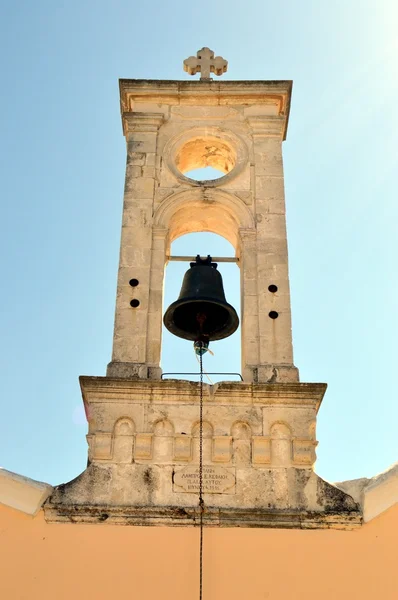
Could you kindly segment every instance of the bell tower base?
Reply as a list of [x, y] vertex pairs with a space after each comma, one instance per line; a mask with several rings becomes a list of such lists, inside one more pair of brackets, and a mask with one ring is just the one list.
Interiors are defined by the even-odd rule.
[[[318, 477], [313, 471], [316, 443], [315, 430], [316, 416], [326, 389], [326, 384], [286, 383], [251, 383], [222, 382], [213, 386], [204, 385], [203, 440], [204, 521], [206, 526], [230, 527], [337, 528], [352, 528], [362, 524], [359, 507], [350, 496]], [[120, 379], [105, 377], [81, 377], [80, 381], [89, 425], [89, 463], [87, 469], [76, 479], [55, 489], [44, 508], [47, 522], [99, 522], [141, 525], [198, 526], [199, 444], [199, 383], [180, 380]]]

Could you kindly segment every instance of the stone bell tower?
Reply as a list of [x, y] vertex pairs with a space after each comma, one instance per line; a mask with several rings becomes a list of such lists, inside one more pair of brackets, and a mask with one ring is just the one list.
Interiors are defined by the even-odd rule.
[[[185, 69], [192, 74], [201, 69], [200, 82], [176, 81], [120, 80], [120, 92], [123, 129], [127, 144], [127, 160], [119, 272], [112, 360], [108, 367], [107, 376], [160, 379], [160, 368], [163, 278], [171, 243], [178, 237], [189, 232], [208, 231], [224, 236], [234, 246], [241, 276], [242, 372], [245, 382], [279, 382], [298, 381], [298, 372], [293, 363], [282, 154], [282, 142], [286, 137], [292, 86], [291, 81], [212, 81], [209, 76], [211, 70], [226, 71], [226, 61], [204, 49], [185, 61]], [[197, 182], [184, 175], [193, 168], [211, 166], [222, 171], [225, 175], [217, 180]]]
[[[80, 377], [88, 424], [89, 463], [87, 469], [74, 481], [57, 488], [44, 507], [48, 521], [115, 522], [129, 524], [196, 525], [198, 520], [197, 485], [199, 443], [198, 422], [199, 384], [181, 380], [161, 380], [160, 361], [164, 270], [173, 240], [189, 232], [208, 231], [224, 236], [234, 246], [241, 276], [242, 382], [223, 382], [213, 386], [204, 385], [203, 438], [205, 524], [219, 526], [306, 527], [353, 527], [360, 523], [359, 509], [351, 497], [315, 475], [316, 416], [327, 385], [299, 383], [298, 372], [293, 363], [282, 154], [282, 142], [286, 137], [292, 89], [292, 81], [213, 81], [210, 74], [222, 75], [228, 63], [206, 47], [183, 63], [188, 74], [202, 73], [199, 81], [120, 80], [120, 92], [123, 129], [128, 147], [112, 361], [108, 364], [107, 377]], [[217, 168], [225, 174], [217, 180], [197, 182], [184, 174], [205, 165]]]

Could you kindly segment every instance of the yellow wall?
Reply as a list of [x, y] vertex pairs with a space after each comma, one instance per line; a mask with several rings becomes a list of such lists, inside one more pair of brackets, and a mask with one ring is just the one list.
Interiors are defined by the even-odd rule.
[[[69, 599], [101, 600], [150, 599], [196, 600], [198, 596], [198, 554], [199, 530], [191, 528], [135, 527], [108, 525], [62, 524], [46, 524], [42, 513], [33, 518], [8, 508], [0, 507], [0, 600]], [[359, 529], [353, 531], [315, 530], [311, 531], [252, 529], [205, 529], [204, 588], [203, 600], [334, 600], [349, 599], [396, 600], [398, 596], [396, 573], [397, 557], [398, 505]]]

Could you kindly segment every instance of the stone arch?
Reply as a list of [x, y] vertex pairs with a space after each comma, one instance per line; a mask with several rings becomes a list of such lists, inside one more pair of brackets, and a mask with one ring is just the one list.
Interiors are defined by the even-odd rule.
[[122, 417], [117, 420], [114, 426], [113, 433], [113, 461], [117, 463], [131, 463], [133, 456], [134, 441], [135, 425], [133, 420], [128, 417]]
[[220, 235], [229, 241], [239, 254], [239, 229], [250, 229], [254, 231], [255, 225], [252, 213], [246, 204], [238, 197], [223, 190], [201, 188], [203, 189], [188, 189], [168, 196], [157, 209], [154, 216], [154, 227], [156, 228], [168, 230], [167, 245], [166, 252], [169, 253], [171, 243], [180, 236], [190, 233], [206, 231]]
[[131, 418], [127, 417], [120, 417], [115, 423], [113, 433], [114, 436], [124, 436], [133, 435], [135, 431], [135, 426], [134, 422]]
[[271, 464], [274, 466], [287, 467], [291, 465], [292, 461], [292, 432], [290, 427], [282, 421], [279, 421], [272, 424], [270, 428], [271, 444]]
[[174, 425], [167, 418], [163, 418], [156, 421], [153, 426], [154, 435], [153, 448], [153, 457], [155, 462], [164, 462], [172, 459], [173, 454], [174, 432]]
[[231, 436], [234, 438], [232, 439], [250, 440], [252, 436], [252, 431], [251, 426], [247, 423], [243, 421], [237, 421], [232, 424], [231, 430]]
[[[204, 420], [203, 423], [203, 438], [212, 438], [213, 436], [213, 432], [214, 432], [212, 424], [209, 422]], [[200, 426], [200, 422], [195, 422], [192, 427], [192, 437], [196, 438], [199, 437]]]
[[273, 423], [270, 427], [270, 432], [271, 438], [278, 439], [290, 439], [292, 435], [291, 427], [282, 421], [278, 421]]
[[233, 455], [233, 463], [237, 465], [249, 465], [251, 461], [251, 445], [252, 431], [251, 427], [247, 422], [241, 421], [236, 421], [231, 428]]
[[167, 437], [171, 435], [174, 435], [174, 427], [173, 423], [166, 418], [162, 418], [164, 419], [159, 419], [154, 423], [153, 428], [153, 429], [155, 436]]

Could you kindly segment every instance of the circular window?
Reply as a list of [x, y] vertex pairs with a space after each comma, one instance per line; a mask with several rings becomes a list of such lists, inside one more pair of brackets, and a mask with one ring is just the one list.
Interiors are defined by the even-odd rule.
[[243, 141], [231, 132], [217, 128], [210, 127], [205, 129], [194, 128], [169, 141], [164, 150], [163, 154], [167, 161], [168, 167], [180, 181], [197, 186], [204, 184], [210, 188], [225, 183], [240, 172], [247, 165], [247, 150]]
[[183, 145], [176, 154], [175, 163], [178, 170], [184, 175], [197, 169], [202, 169], [209, 167], [216, 170], [220, 173], [220, 177], [232, 171], [236, 164], [236, 152], [232, 146], [219, 138], [205, 136], [192, 139]]

